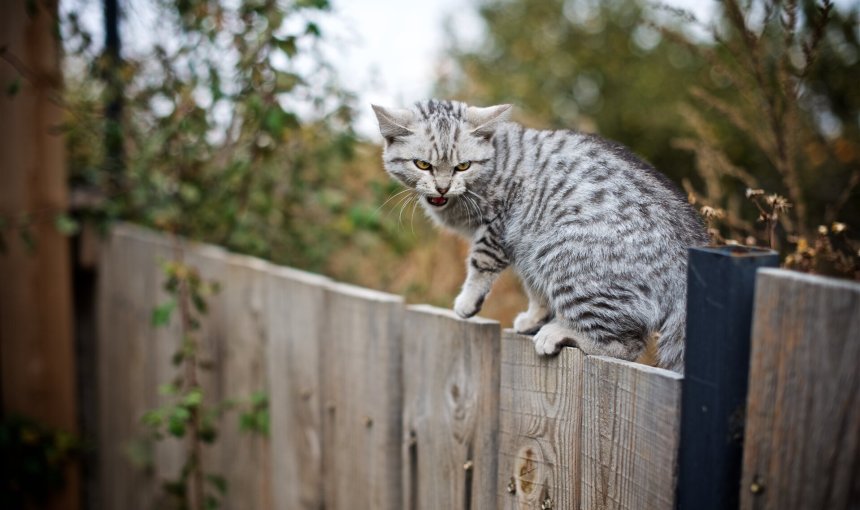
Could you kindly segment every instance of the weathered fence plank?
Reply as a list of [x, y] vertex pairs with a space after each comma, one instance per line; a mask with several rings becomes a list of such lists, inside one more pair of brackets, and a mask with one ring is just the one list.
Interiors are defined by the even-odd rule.
[[496, 503], [500, 346], [500, 329], [497, 322], [478, 318], [466, 321], [457, 318], [452, 312], [428, 306], [413, 306], [408, 308], [404, 321], [403, 366], [404, 409], [403, 414], [403, 455], [404, 509], [470, 509], [493, 508]]
[[860, 380], [860, 284], [768, 268], [759, 272], [757, 286], [741, 494], [741, 508], [783, 510], [825, 508], [832, 510], [860, 508]]
[[[102, 253], [99, 350], [100, 480], [105, 508], [151, 508], [168, 504], [160, 484], [165, 480], [176, 479], [182, 467], [188, 442], [168, 438], [152, 445], [139, 421], [145, 412], [167, 402], [169, 397], [158, 395], [159, 386], [171, 381], [180, 369], [170, 362], [181, 341], [177, 316], [168, 327], [156, 328], [150, 323], [153, 309], [169, 297], [162, 288], [165, 277], [160, 264], [177, 256], [176, 245], [167, 237], [130, 225], [116, 226]], [[216, 280], [224, 284], [224, 291], [208, 299], [209, 311], [197, 336], [201, 343], [201, 360], [212, 366], [211, 370], [198, 370], [200, 382], [208, 403], [227, 399], [244, 401], [254, 392], [266, 390], [265, 357], [264, 283], [268, 264], [258, 259], [236, 256], [216, 247], [182, 242], [184, 262], [200, 271], [203, 278]], [[236, 412], [228, 412], [218, 423], [218, 438], [213, 446], [204, 446], [203, 468], [208, 473], [223, 476], [229, 483], [221, 508], [271, 508], [268, 439], [240, 431]], [[144, 465], [134, 466], [128, 456], [131, 449], [136, 456]], [[215, 496], [219, 492], [209, 484], [206, 491]]]
[[401, 297], [341, 284], [332, 284], [327, 291], [327, 314], [320, 346], [323, 406], [323, 443], [324, 507], [333, 510], [363, 508], [384, 510], [400, 508], [402, 501], [401, 462], [402, 387], [401, 382], [403, 301]]
[[144, 431], [139, 418], [157, 404], [155, 361], [155, 353], [150, 322], [151, 308], [158, 298], [159, 288], [154, 260], [167, 249], [162, 237], [132, 228], [116, 227], [103, 245], [100, 260], [98, 302], [97, 377], [98, 416], [97, 425], [98, 499], [101, 508], [148, 509], [154, 507], [160, 486], [145, 471], [152, 459], [152, 446], [143, 440]]
[[606, 357], [590, 356], [583, 361], [582, 433], [582, 508], [591, 510], [614, 509], [644, 510], [657, 509], [671, 510], [674, 506], [675, 494], [677, 448], [679, 435], [681, 375], [674, 372]]
[[550, 499], [554, 509], [579, 509], [580, 449], [580, 407], [583, 355], [578, 349], [564, 348], [557, 357], [543, 357], [536, 354], [530, 337], [520, 336], [507, 329], [502, 336], [500, 399], [500, 434], [498, 494], [498, 508], [539, 509]]
[[682, 385], [681, 441], [683, 445], [679, 455], [678, 510], [719, 510], [737, 507], [743, 444], [743, 412], [746, 402], [751, 328], [756, 270], [761, 267], [777, 267], [779, 260], [778, 254], [772, 250], [744, 247], [692, 247], [689, 252], [685, 378]]
[[[239, 425], [239, 414], [249, 410], [251, 395], [259, 392], [266, 393], [268, 389], [266, 373], [266, 329], [265, 282], [270, 265], [259, 259], [234, 255], [223, 250], [201, 245], [187, 245], [186, 262], [200, 271], [203, 278], [220, 282], [222, 291], [209, 298], [209, 313], [203, 318], [200, 338], [202, 343], [201, 360], [211, 363], [211, 370], [200, 370], [208, 402], [236, 402], [238, 407], [227, 412], [219, 421], [217, 441], [204, 449], [204, 468], [216, 475], [223, 476], [228, 485], [220, 508], [225, 510], [250, 508], [271, 509], [269, 440], [258, 432], [242, 431]], [[163, 380], [168, 380], [177, 371], [172, 365]], [[209, 494], [218, 496], [218, 491], [211, 485], [207, 487]]]
[[322, 508], [323, 502], [320, 356], [323, 324], [329, 317], [325, 309], [325, 289], [329, 282], [326, 278], [298, 271], [273, 266], [267, 280], [268, 304], [268, 370], [270, 397], [272, 469], [274, 509], [316, 510]]

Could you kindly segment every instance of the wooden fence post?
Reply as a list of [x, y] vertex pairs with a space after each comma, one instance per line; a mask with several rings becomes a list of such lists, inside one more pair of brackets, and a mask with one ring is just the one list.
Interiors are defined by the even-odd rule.
[[496, 504], [498, 437], [500, 348], [500, 328], [497, 322], [479, 318], [466, 321], [458, 318], [450, 311], [423, 305], [408, 307], [404, 323], [403, 412], [403, 455], [404, 509], [475, 509], [494, 508]]
[[742, 482], [740, 489], [741, 509], [795, 510], [808, 509], [853, 510], [860, 508], [860, 372], [860, 283], [767, 268], [759, 272], [752, 348]]
[[743, 439], [744, 408], [746, 400], [749, 359], [750, 331], [756, 270], [761, 267], [776, 267], [779, 255], [770, 250], [739, 247], [719, 247], [715, 248], [691, 248], [689, 252], [685, 376], [682, 386], [681, 439], [679, 457], [679, 470], [677, 508], [683, 510], [702, 510], [736, 508], [737, 502]]

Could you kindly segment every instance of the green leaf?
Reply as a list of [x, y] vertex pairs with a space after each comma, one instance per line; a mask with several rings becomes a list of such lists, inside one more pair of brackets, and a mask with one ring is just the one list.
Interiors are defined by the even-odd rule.
[[35, 251], [37, 244], [36, 239], [28, 223], [22, 223], [19, 228], [19, 237], [26, 249], [27, 253], [31, 254]]
[[276, 39], [277, 43], [277, 47], [286, 53], [288, 57], [294, 57], [298, 53], [297, 44], [297, 38], [294, 36], [289, 36], [282, 39]]
[[177, 394], [179, 390], [177, 386], [171, 383], [167, 383], [159, 386], [158, 391], [160, 395], [167, 396], [173, 396]]
[[147, 411], [140, 420], [145, 425], [152, 428], [156, 428], [162, 425], [164, 417], [164, 412], [161, 408]]
[[187, 407], [194, 407], [198, 406], [202, 403], [203, 397], [202, 390], [198, 388], [194, 388], [185, 396], [183, 400], [183, 404]]
[[330, 5], [328, 0], [298, 0], [295, 5], [300, 8], [314, 8], [323, 10], [328, 9]]
[[[276, 71], [275, 83], [278, 93], [290, 92], [297, 86], [304, 83], [304, 80], [298, 75], [294, 73], [280, 71]], [[278, 107], [278, 109], [283, 116], [288, 114]]]
[[67, 214], [60, 214], [55, 219], [55, 226], [60, 233], [68, 236], [76, 234], [80, 228], [80, 223]]
[[251, 402], [254, 407], [266, 407], [268, 404], [268, 397], [266, 393], [262, 391], [256, 391], [251, 396]]
[[321, 31], [319, 27], [316, 23], [312, 22], [309, 22], [306, 27], [306, 29], [305, 33], [309, 35], [311, 35], [315, 37], [320, 37], [321, 35]]
[[172, 313], [176, 307], [176, 300], [172, 298], [154, 308], [151, 317], [151, 322], [154, 327], [158, 327], [165, 326], [169, 323]]
[[207, 474], [206, 478], [215, 488], [222, 496], [226, 494], [227, 490], [227, 483], [226, 479], [222, 476], [213, 474]]
[[12, 97], [18, 94], [20, 90], [21, 86], [21, 82], [20, 77], [17, 77], [7, 85], [6, 92], [8, 96]]
[[206, 495], [204, 503], [204, 507], [208, 510], [214, 510], [220, 507], [220, 501], [215, 497], [211, 495]]

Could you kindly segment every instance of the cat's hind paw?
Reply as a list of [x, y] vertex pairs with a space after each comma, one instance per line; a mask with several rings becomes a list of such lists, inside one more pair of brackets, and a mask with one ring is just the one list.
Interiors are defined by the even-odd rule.
[[477, 314], [481, 309], [486, 295], [476, 294], [465, 289], [455, 298], [454, 309], [455, 313], [462, 318], [469, 318]]
[[540, 355], [555, 355], [559, 353], [562, 347], [575, 347], [577, 344], [575, 338], [577, 333], [554, 322], [549, 322], [542, 327], [533, 338], [535, 350]]

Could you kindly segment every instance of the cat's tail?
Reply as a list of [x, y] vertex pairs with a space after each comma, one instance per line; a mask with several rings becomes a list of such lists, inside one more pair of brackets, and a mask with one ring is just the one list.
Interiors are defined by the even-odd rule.
[[681, 302], [677, 303], [672, 311], [663, 323], [657, 343], [657, 355], [660, 367], [678, 372], [683, 374], [684, 370], [685, 337], [686, 323], [686, 304], [682, 299]]

